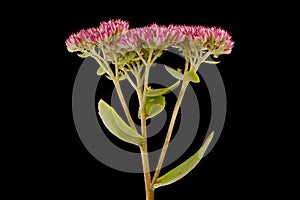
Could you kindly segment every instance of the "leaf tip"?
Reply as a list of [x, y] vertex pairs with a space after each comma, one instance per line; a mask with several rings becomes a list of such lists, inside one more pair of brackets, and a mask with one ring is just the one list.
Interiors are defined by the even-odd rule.
[[98, 103], [99, 105], [105, 103], [103, 99], [100, 99]]
[[207, 141], [209, 144], [214, 136], [214, 131], [212, 131], [205, 140], [206, 143]]
[[109, 105], [102, 99], [100, 99], [98, 103], [98, 108], [100, 112], [101, 107]]

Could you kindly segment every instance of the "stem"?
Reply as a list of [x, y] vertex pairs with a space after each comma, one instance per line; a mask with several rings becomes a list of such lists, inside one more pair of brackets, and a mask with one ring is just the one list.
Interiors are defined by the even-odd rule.
[[[146, 196], [146, 200], [153, 200], [154, 198], [154, 190], [151, 184], [151, 178], [149, 160], [148, 155], [147, 138], [146, 119], [146, 112], [145, 101], [143, 101], [144, 97], [143, 91], [141, 86], [139, 85], [138, 91], [139, 93], [138, 97], [139, 97], [140, 106], [141, 120], [141, 130], [142, 134], [145, 139], [145, 142], [141, 145], [140, 150], [141, 152], [143, 169], [144, 177], [145, 188]], [[148, 78], [144, 79], [147, 80], [147, 79]]]
[[154, 190], [151, 184], [151, 177], [149, 163], [148, 153], [147, 146], [147, 141], [146, 141], [141, 145], [140, 149], [142, 158], [143, 171], [144, 177], [145, 188], [146, 196], [146, 200], [153, 200], [154, 198]]
[[[175, 123], [176, 118], [182, 101], [184, 94], [189, 83], [189, 81], [185, 80], [183, 80], [182, 86], [177, 100], [175, 105], [174, 108], [169, 126], [168, 130], [163, 146], [157, 166], [151, 184], [153, 185], [156, 181], [160, 173], [163, 163], [168, 147], [172, 133]], [[209, 50], [203, 57], [201, 52], [201, 56], [196, 64], [195, 70], [198, 70], [198, 68], [203, 61], [207, 59], [207, 58], [210, 54]], [[185, 67], [185, 71], [189, 70], [188, 69], [188, 60], [186, 60]]]
[[126, 72], [124, 73], [127, 73], [127, 79], [132, 86], [136, 91], [137, 87], [133, 81], [130, 77], [129, 73]]
[[109, 65], [104, 59], [99, 56], [95, 50], [93, 50], [92, 53], [91, 57], [93, 57], [104, 70], [112, 79], [114, 78], [114, 74]]
[[174, 108], [169, 126], [167, 134], [165, 139], [160, 157], [157, 165], [156, 170], [151, 183], [153, 185], [156, 181], [158, 177], [162, 167], [163, 163], [167, 150], [175, 123], [176, 118], [182, 101], [184, 94], [189, 83], [189, 81], [185, 80], [184, 79], [179, 93], [179, 94], [178, 98], [174, 107]]
[[[100, 55], [100, 51], [99, 49], [98, 54], [94, 48], [92, 51], [92, 57], [101, 65], [102, 63], [102, 66], [107, 66], [103, 68], [105, 68], [110, 69], [109, 64], [105, 58], [105, 53], [103, 51], [103, 55], [104, 57], [101, 57]], [[111, 69], [110, 71], [112, 72]]]
[[143, 166], [144, 178], [146, 194], [146, 199], [149, 200], [153, 200], [154, 198], [154, 193], [153, 189], [151, 185], [151, 178], [149, 160], [148, 153], [147, 134], [146, 115], [146, 96], [145, 89], [146, 91], [148, 81], [147, 74], [149, 74], [149, 67], [146, 67], [146, 72], [144, 87], [143, 91], [141, 90], [141, 86], [139, 91], [144, 93], [139, 95], [142, 98], [140, 102], [141, 102], [140, 112], [141, 114], [141, 128], [142, 134], [145, 139], [145, 141], [141, 146], [142, 162]]
[[209, 51], [204, 55], [202, 57], [202, 53], [201, 52], [201, 57], [197, 59], [196, 58], [195, 67], [196, 72], [197, 71], [201, 63], [207, 59], [210, 54], [211, 56], [211, 52]]
[[118, 95], [124, 111], [126, 115], [128, 121], [132, 129], [133, 128], [135, 131], [136, 129], [135, 125], [131, 116], [128, 108], [123, 94], [119, 83], [119, 80], [113, 79], [114, 84]]
[[154, 190], [151, 184], [151, 178], [149, 160], [148, 154], [147, 137], [146, 116], [146, 92], [148, 85], [149, 73], [151, 65], [151, 59], [153, 51], [150, 51], [148, 61], [146, 66], [145, 64], [144, 81], [144, 86], [143, 84], [142, 86], [140, 81], [138, 81], [138, 86], [137, 90], [139, 99], [140, 106], [141, 122], [141, 130], [142, 134], [145, 139], [145, 141], [140, 147], [140, 148], [142, 159], [143, 170], [145, 187], [146, 196], [146, 200], [154, 200]]

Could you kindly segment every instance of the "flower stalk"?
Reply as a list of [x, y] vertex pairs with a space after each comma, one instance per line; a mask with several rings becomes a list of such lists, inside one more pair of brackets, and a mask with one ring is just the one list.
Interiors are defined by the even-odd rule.
[[170, 122], [166, 136], [161, 152], [156, 169], [151, 184], [152, 185], [155, 183], [159, 175], [162, 168], [163, 162], [167, 152], [167, 150], [171, 137], [175, 123], [178, 112], [182, 101], [184, 96], [184, 94], [189, 83], [189, 81], [185, 80], [184, 80], [181, 87], [177, 100], [175, 104]]

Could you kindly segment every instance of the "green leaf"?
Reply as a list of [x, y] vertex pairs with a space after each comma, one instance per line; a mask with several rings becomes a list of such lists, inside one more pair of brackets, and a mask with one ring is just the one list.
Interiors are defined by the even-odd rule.
[[163, 106], [159, 104], [156, 104], [152, 105], [149, 109], [148, 114], [147, 112], [148, 116], [147, 118], [152, 118], [158, 114], [163, 110], [164, 110], [164, 106]]
[[131, 52], [119, 61], [120, 64], [124, 64], [132, 60], [133, 58], [134, 60], [134, 57], [138, 54], [134, 51]]
[[146, 96], [149, 97], [154, 97], [163, 95], [168, 93], [172, 91], [177, 88], [180, 83], [180, 81], [177, 81], [177, 82], [169, 87], [165, 88], [155, 89], [149, 89], [151, 90], [147, 91]]
[[123, 75], [119, 76], [119, 81], [125, 80], [127, 77], [126, 75]]
[[165, 98], [164, 96], [157, 96], [155, 97], [146, 97], [146, 111], [147, 119], [150, 118], [152, 118], [157, 115], [162, 111], [164, 110], [165, 104], [166, 103]]
[[82, 58], [86, 58], [90, 56], [92, 54], [89, 52], [85, 52], [87, 53], [77, 54], [77, 55]]
[[174, 69], [165, 65], [165, 67], [166, 71], [170, 73], [171, 75], [177, 79], [182, 80], [183, 80], [184, 77], [182, 73], [177, 70]]
[[160, 58], [161, 56], [163, 53], [163, 51], [162, 50], [157, 50], [159, 51], [155, 51], [155, 55], [158, 59], [159, 56]]
[[120, 71], [118, 72], [119, 80], [120, 81], [125, 80], [127, 78], [127, 74], [125, 74], [125, 72]]
[[[127, 75], [122, 72], [120, 72], [118, 73], [119, 81], [125, 80], [127, 77]], [[105, 75], [107, 79], [111, 80], [113, 79], [109, 76], [111, 75]]]
[[195, 83], [199, 83], [200, 82], [200, 78], [199, 77], [194, 69], [190, 69], [192, 70], [185, 72], [184, 77], [185, 79], [191, 81]]
[[175, 168], [164, 175], [158, 178], [156, 182], [153, 186], [156, 188], [167, 185], [173, 183], [182, 178], [186, 175], [199, 163], [203, 156], [213, 137], [214, 133], [213, 131], [207, 138], [204, 142], [201, 148], [192, 156], [184, 162]]
[[100, 76], [104, 74], [105, 74], [105, 70], [103, 69], [104, 68], [100, 66], [97, 71], [97, 75], [101, 75]]
[[109, 75], [105, 75], [107, 79], [112, 80], [112, 79]]
[[204, 63], [211, 64], [217, 64], [221, 62], [219, 61], [203, 61]]
[[103, 122], [108, 130], [114, 135], [124, 141], [130, 143], [137, 145], [141, 145], [144, 141], [144, 138], [136, 131], [127, 125], [112, 107], [102, 100], [100, 100], [98, 106], [99, 114]]
[[[163, 96], [157, 96], [155, 97], [146, 97], [146, 119], [151, 118], [152, 118], [157, 115], [164, 110], [165, 104], [166, 104], [165, 97]], [[141, 118], [140, 111], [138, 111], [138, 117]]]

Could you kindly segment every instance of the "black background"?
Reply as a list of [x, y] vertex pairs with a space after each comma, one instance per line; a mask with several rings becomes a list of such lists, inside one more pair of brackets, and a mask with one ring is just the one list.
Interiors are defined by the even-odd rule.
[[[266, 72], [269, 66], [262, 65], [261, 58], [263, 54], [256, 48], [263, 43], [258, 36], [257, 30], [268, 30], [271, 18], [249, 18], [249, 12], [243, 9], [226, 9], [219, 5], [220, 10], [208, 9], [205, 13], [193, 8], [185, 14], [179, 11], [187, 8], [163, 9], [159, 12], [145, 11], [141, 8], [133, 11], [124, 9], [122, 15], [112, 9], [110, 15], [100, 12], [107, 7], [99, 7], [87, 9], [78, 5], [54, 12], [49, 13], [50, 17], [45, 19], [45, 23], [41, 27], [40, 32], [45, 34], [37, 34], [36, 38], [41, 38], [42, 43], [33, 43], [43, 51], [38, 53], [41, 68], [33, 68], [35, 81], [31, 82], [27, 88], [37, 88], [34, 93], [38, 96], [29, 100], [31, 106], [26, 106], [26, 111], [38, 110], [38, 114], [25, 125], [30, 127], [30, 135], [24, 138], [31, 140], [21, 155], [22, 168], [15, 170], [16, 178], [12, 181], [21, 186], [23, 194], [34, 196], [44, 195], [48, 197], [96, 199], [144, 199], [144, 186], [142, 174], [133, 174], [117, 171], [104, 165], [93, 157], [86, 149], [80, 140], [73, 121], [72, 110], [72, 90], [76, 74], [83, 60], [74, 54], [67, 51], [64, 42], [69, 35], [82, 29], [96, 26], [102, 21], [119, 18], [130, 22], [130, 27], [144, 26], [155, 22], [162, 25], [177, 24], [217, 26], [229, 31], [235, 43], [232, 54], [220, 56], [221, 63], [217, 66], [224, 81], [227, 97], [227, 116], [223, 131], [218, 142], [212, 151], [199, 164], [192, 172], [179, 181], [171, 185], [160, 188], [155, 191], [155, 199], [177, 199], [185, 194], [188, 199], [209, 198], [213, 199], [222, 198], [240, 199], [246, 196], [254, 198], [276, 194], [281, 192], [273, 187], [279, 179], [270, 169], [271, 160], [276, 157], [271, 146], [274, 135], [267, 131], [270, 124], [275, 123], [267, 121], [269, 111], [273, 109], [267, 96], [273, 92], [269, 78], [273, 72]], [[24, 90], [21, 86], [20, 93]]]

